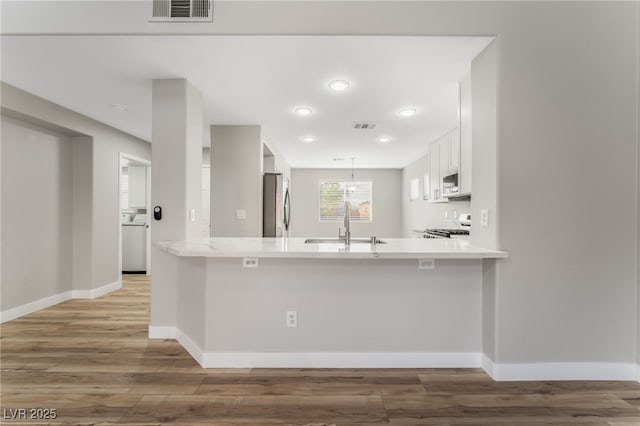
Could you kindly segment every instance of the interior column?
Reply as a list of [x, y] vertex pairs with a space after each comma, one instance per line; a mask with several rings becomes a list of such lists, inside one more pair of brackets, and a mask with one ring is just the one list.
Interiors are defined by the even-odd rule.
[[[202, 96], [186, 79], [164, 79], [153, 81], [152, 111], [152, 151], [151, 194], [152, 210], [150, 214], [152, 242], [164, 240], [183, 240], [199, 236], [201, 212], [201, 200], [202, 125], [203, 121]], [[149, 332], [150, 337], [165, 338], [175, 337], [176, 317], [176, 288], [178, 280], [178, 268], [174, 256], [152, 247], [151, 308], [151, 322]], [[156, 206], [161, 209], [161, 218], [156, 218]]]

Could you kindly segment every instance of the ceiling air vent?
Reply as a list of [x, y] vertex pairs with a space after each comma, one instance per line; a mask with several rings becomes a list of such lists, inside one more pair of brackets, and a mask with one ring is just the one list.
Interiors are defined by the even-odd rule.
[[356, 122], [353, 127], [354, 129], [358, 129], [369, 130], [375, 129], [376, 125], [377, 124], [370, 123], [366, 123]]
[[153, 5], [151, 21], [156, 22], [201, 22], [213, 20], [213, 0], [152, 0]]

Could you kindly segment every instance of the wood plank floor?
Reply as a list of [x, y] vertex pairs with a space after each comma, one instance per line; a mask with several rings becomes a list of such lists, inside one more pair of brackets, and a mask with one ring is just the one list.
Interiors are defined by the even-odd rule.
[[[4, 324], [1, 328], [1, 424], [110, 424], [153, 425], [157, 424], [272, 425], [426, 424], [431, 425], [581, 425], [640, 426], [640, 383], [629, 382], [494, 382], [480, 369], [366, 370], [255, 369], [251, 370], [205, 370], [200, 368], [180, 345], [173, 341], [148, 340], [149, 304], [149, 281], [145, 276], [125, 276], [123, 289], [94, 300], [73, 300]], [[18, 408], [56, 408], [57, 419], [40, 421], [10, 419]]]

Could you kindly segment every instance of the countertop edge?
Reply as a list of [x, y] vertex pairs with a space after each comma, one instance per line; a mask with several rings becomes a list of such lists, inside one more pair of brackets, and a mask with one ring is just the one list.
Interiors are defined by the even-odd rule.
[[[156, 241], [153, 246], [179, 257], [239, 258], [248, 257], [282, 259], [327, 259], [338, 260], [342, 259], [365, 260], [387, 259], [394, 260], [443, 259], [477, 260], [482, 259], [501, 259], [508, 258], [508, 253], [504, 251], [487, 249], [469, 246], [470, 252], [461, 249], [436, 251], [379, 252], [319, 251], [306, 250], [294, 251], [265, 251], [246, 249], [226, 250], [216, 248], [202, 242], [176, 241]], [[194, 247], [176, 247], [176, 245], [187, 245], [188, 243]]]

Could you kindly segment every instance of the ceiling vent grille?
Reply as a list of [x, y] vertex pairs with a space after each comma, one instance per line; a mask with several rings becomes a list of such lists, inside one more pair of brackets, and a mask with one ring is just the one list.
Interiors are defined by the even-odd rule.
[[375, 129], [376, 125], [377, 124], [369, 123], [355, 122], [353, 128], [355, 129], [370, 130]]
[[170, 22], [174, 21], [181, 22], [204, 22], [213, 20], [213, 0], [152, 0], [153, 7], [152, 10], [152, 17], [149, 21], [156, 22]]

